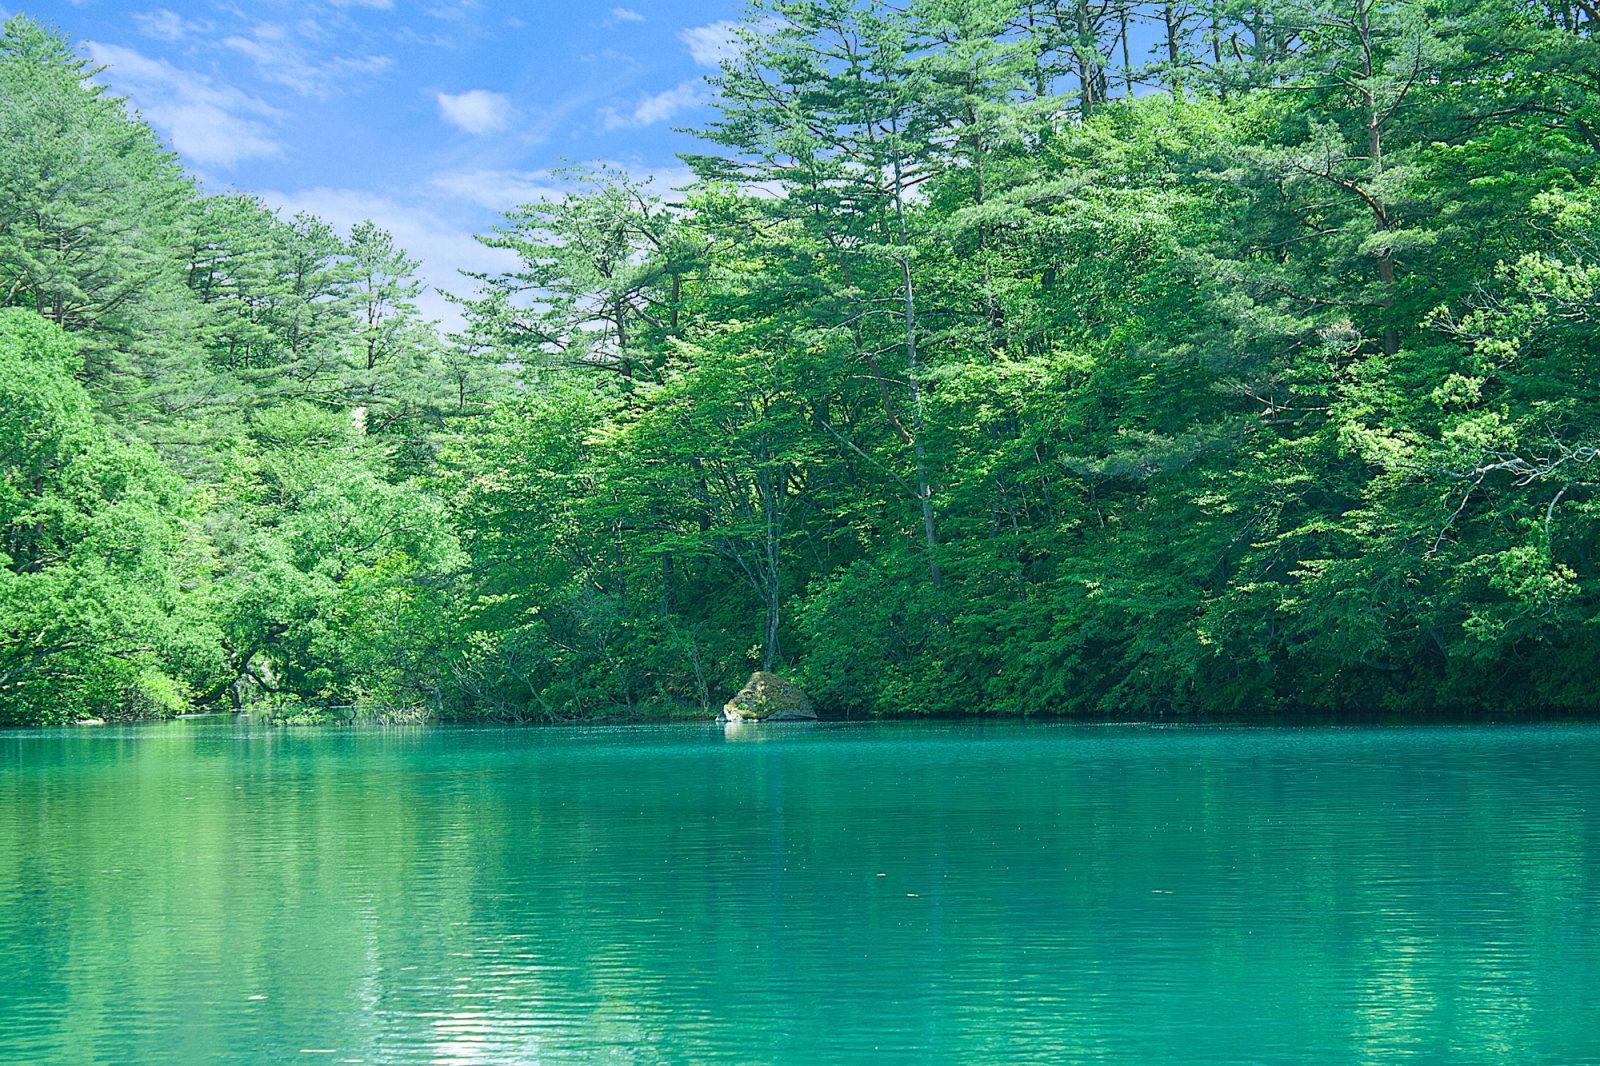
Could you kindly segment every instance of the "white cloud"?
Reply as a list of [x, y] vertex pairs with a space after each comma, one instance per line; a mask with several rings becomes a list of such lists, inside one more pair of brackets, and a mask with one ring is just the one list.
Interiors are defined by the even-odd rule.
[[[318, 17], [301, 17], [294, 22], [294, 29], [299, 35], [307, 40], [324, 43], [336, 40], [338, 35], [331, 24], [334, 20], [324, 20]], [[348, 23], [348, 19], [337, 20]]]
[[393, 35], [396, 40], [407, 43], [445, 49], [453, 49], [457, 47], [457, 43], [445, 35], [431, 32], [425, 34], [410, 26], [401, 26], [395, 30]]
[[739, 24], [732, 20], [720, 20], [706, 25], [684, 29], [678, 33], [679, 40], [687, 46], [691, 56], [697, 64], [708, 67], [719, 67], [722, 61], [737, 56], [741, 49], [737, 33]]
[[585, 64], [599, 64], [610, 68], [608, 73], [614, 75], [620, 72], [639, 70], [642, 64], [632, 55], [615, 48], [608, 47], [596, 52], [579, 55], [579, 61]]
[[501, 213], [520, 205], [540, 200], [561, 201], [581, 184], [576, 178], [576, 172], [610, 170], [624, 173], [634, 181], [648, 184], [648, 190], [657, 196], [670, 197], [674, 190], [691, 184], [695, 176], [690, 168], [680, 165], [657, 167], [597, 159], [568, 172], [545, 169], [526, 170], [482, 168], [446, 171], [429, 179], [428, 187], [444, 195], [453, 203], [465, 202]]
[[[560, 200], [582, 184], [575, 175], [549, 170], [478, 169], [452, 170], [435, 175], [425, 185], [392, 194], [324, 186], [291, 193], [262, 192], [263, 201], [287, 214], [305, 210], [347, 233], [353, 224], [369, 219], [394, 234], [397, 244], [422, 263], [419, 274], [429, 288], [416, 301], [426, 317], [441, 321], [447, 329], [457, 330], [464, 324], [458, 310], [435, 289], [463, 295], [472, 293], [476, 283], [461, 275], [461, 271], [491, 274], [518, 269], [519, 261], [514, 252], [482, 246], [473, 234], [487, 231], [496, 220], [482, 217], [485, 208], [499, 215], [508, 209], [538, 199]], [[582, 165], [582, 169], [619, 171], [640, 182], [648, 182], [649, 193], [670, 200], [674, 189], [690, 184], [693, 172], [678, 164], [654, 167], [639, 162], [627, 163], [598, 159]]]
[[280, 118], [282, 114], [262, 101], [230, 87], [214, 85], [206, 76], [177, 68], [163, 60], [152, 59], [130, 48], [91, 41], [86, 46], [94, 63], [109, 68], [103, 76], [115, 91], [126, 94], [144, 118], [167, 136], [174, 148], [196, 164], [231, 167], [243, 160], [277, 156], [282, 146], [274, 139], [267, 123]]
[[437, 93], [436, 98], [441, 115], [447, 122], [475, 135], [481, 135], [505, 128], [509, 124], [511, 116], [511, 106], [508, 98], [499, 93], [478, 89], [457, 94]]
[[647, 193], [667, 201], [673, 200], [676, 191], [692, 184], [696, 180], [692, 168], [679, 164], [656, 166], [636, 161], [630, 163], [606, 159], [595, 159], [584, 165], [589, 169], [618, 171], [626, 175], [630, 180], [645, 185]]
[[680, 113], [705, 102], [707, 98], [705, 80], [697, 77], [683, 81], [673, 88], [660, 93], [644, 96], [630, 114], [622, 114], [610, 108], [601, 111], [606, 129], [646, 126], [673, 118]]
[[380, 10], [390, 10], [393, 6], [393, 0], [328, 0], [336, 7], [359, 7]]
[[633, 9], [622, 7], [615, 7], [610, 11], [609, 22], [613, 23], [636, 22], [646, 22], [645, 16]]
[[[392, 61], [388, 56], [333, 57], [324, 59], [311, 56], [286, 26], [270, 23], [256, 23], [247, 35], [233, 35], [222, 40], [224, 46], [250, 59], [258, 77], [290, 88], [298, 94], [326, 100], [337, 94], [354, 78], [380, 73], [391, 65]], [[302, 35], [311, 36], [302, 27]]]
[[442, 321], [448, 329], [457, 329], [463, 324], [457, 309], [434, 290], [440, 289], [461, 294], [470, 293], [475, 284], [458, 273], [462, 270], [491, 273], [514, 269], [519, 264], [514, 252], [486, 247], [474, 239], [472, 226], [458, 223], [425, 203], [348, 188], [318, 187], [292, 193], [264, 192], [261, 199], [288, 214], [305, 210], [347, 233], [352, 225], [369, 219], [392, 233], [398, 245], [422, 264], [419, 273], [428, 288], [416, 301], [424, 316]]
[[216, 26], [207, 19], [187, 19], [168, 9], [159, 9], [152, 11], [132, 15], [136, 30], [143, 36], [171, 43], [180, 41], [193, 35], [212, 32]]
[[548, 170], [473, 169], [449, 171], [430, 178], [429, 185], [456, 201], [463, 201], [502, 213], [518, 205], [542, 199], [560, 199], [566, 195], [567, 188]]
[[452, 0], [426, 9], [426, 14], [432, 17], [448, 21], [463, 21], [469, 19], [482, 7], [481, 0]]
[[696, 180], [696, 176], [692, 169], [686, 166], [676, 165], [654, 167], [638, 165], [622, 166], [634, 179], [647, 183], [649, 193], [670, 201], [675, 192], [693, 185]]

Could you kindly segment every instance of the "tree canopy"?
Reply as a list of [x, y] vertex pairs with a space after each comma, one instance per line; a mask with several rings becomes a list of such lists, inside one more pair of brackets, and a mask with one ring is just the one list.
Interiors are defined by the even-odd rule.
[[699, 710], [764, 668], [796, 676], [830, 714], [1189, 715], [1594, 711], [1600, 640], [1600, 399], [1593, 357], [1600, 339], [1600, 44], [1593, 10], [1544, 0], [1272, 0], [1246, 5], [1022, 0], [759, 0], [713, 83], [718, 104], [686, 188], [667, 191], [608, 170], [570, 174], [568, 194], [517, 207], [484, 241], [519, 258], [517, 269], [475, 278], [461, 334], [447, 337], [416, 313], [416, 264], [371, 224], [344, 235], [310, 216], [281, 217], [245, 195], [205, 195], [62, 39], [19, 17], [5, 23], [0, 60], [0, 312], [0, 721], [35, 721], [218, 705], [421, 707], [441, 716], [519, 719]]

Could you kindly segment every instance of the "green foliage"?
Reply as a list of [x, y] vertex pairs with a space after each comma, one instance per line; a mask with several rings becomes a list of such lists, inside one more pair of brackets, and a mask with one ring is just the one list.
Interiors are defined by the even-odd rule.
[[[396, 712], [523, 719], [704, 713], [760, 668], [792, 674], [834, 715], [1197, 715], [1595, 710], [1600, 646], [1600, 378], [1600, 141], [1593, 12], [1519, 1], [1100, 6], [1027, 0], [760, 0], [715, 81], [721, 105], [680, 203], [613, 171], [566, 173], [571, 194], [517, 207], [484, 242], [519, 259], [462, 302], [467, 328], [445, 341], [415, 315], [415, 264], [369, 223], [344, 236], [313, 217], [280, 218], [247, 196], [200, 196], [63, 40], [14, 18], [0, 40], [0, 121], [13, 148], [0, 163], [1, 401], [0, 713], [7, 722], [171, 713], [191, 704], [261, 703], [283, 720], [330, 721]], [[1159, 29], [1153, 57], [1132, 56], [1127, 18]]]
[[[639, 691], [730, 691], [751, 658], [789, 665], [836, 714], [1181, 714], [1591, 707], [1593, 693], [1543, 664], [1592, 660], [1591, 466], [1599, 432], [1587, 363], [1596, 263], [1594, 94], [1554, 75], [1557, 65], [1596, 62], [1591, 22], [1533, 6], [1290, 3], [1194, 23], [1169, 8], [1166, 56], [1119, 91], [1102, 14], [1033, 3], [875, 5], [766, 0], [717, 80], [722, 102], [683, 213], [648, 205], [652, 238], [632, 244], [627, 278], [664, 277], [664, 246], [697, 250], [674, 287], [672, 328], [637, 335], [631, 355], [655, 380], [598, 411], [591, 403], [611, 388], [590, 379], [529, 413], [569, 440], [571, 411], [583, 409], [585, 450], [539, 484], [562, 519], [561, 571], [540, 592], [542, 549], [529, 549], [516, 592], [496, 587], [485, 602], [601, 620], [587, 644], [545, 615], [534, 625], [590, 687], [572, 706], [637, 700]], [[622, 234], [627, 189], [599, 177], [593, 195], [536, 210], [592, 238]], [[609, 288], [564, 261], [572, 236], [517, 245], [539, 287], [606, 301]], [[487, 326], [506, 320], [503, 284], [472, 310]], [[1153, 71], [1174, 91], [1138, 96], [1128, 87]], [[661, 634], [693, 634], [693, 659]]]
[[94, 73], [67, 42], [19, 15], [0, 30], [0, 122], [8, 147], [0, 162], [0, 639], [0, 722], [171, 715], [198, 704], [268, 700], [443, 708], [457, 547], [439, 498], [422, 485], [448, 435], [442, 420], [477, 388], [448, 369], [441, 341], [415, 311], [416, 265], [370, 222], [343, 235], [309, 215], [282, 219], [248, 196], [201, 196], [149, 129], [92, 82]]
[[[15, 722], [112, 716], [138, 717], [184, 710], [189, 702], [184, 686], [161, 672], [184, 639], [171, 625], [182, 578], [180, 546], [185, 538], [181, 484], [147, 447], [118, 440], [95, 422], [89, 397], [72, 375], [78, 349], [60, 329], [30, 311], [0, 309], [0, 720]], [[205, 659], [204, 648], [190, 649], [192, 658]]]

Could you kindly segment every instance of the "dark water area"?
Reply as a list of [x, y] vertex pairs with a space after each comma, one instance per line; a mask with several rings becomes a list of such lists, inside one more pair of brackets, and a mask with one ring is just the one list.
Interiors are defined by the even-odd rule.
[[1600, 1063], [1600, 726], [1301, 729], [977, 724], [504, 729], [262, 730], [221, 719], [124, 728], [0, 732], [0, 1062], [9, 1063], [1075, 1063]]

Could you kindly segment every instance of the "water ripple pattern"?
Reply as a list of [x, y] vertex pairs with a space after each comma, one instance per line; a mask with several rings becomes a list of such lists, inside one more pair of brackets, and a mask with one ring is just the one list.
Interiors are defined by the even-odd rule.
[[1305, 730], [981, 725], [855, 725], [590, 729], [261, 730], [219, 719], [144, 727], [0, 733], [0, 1064], [319, 1063], [424, 1064], [631, 1063], [1600, 1063], [1600, 729], [1592, 726]]

